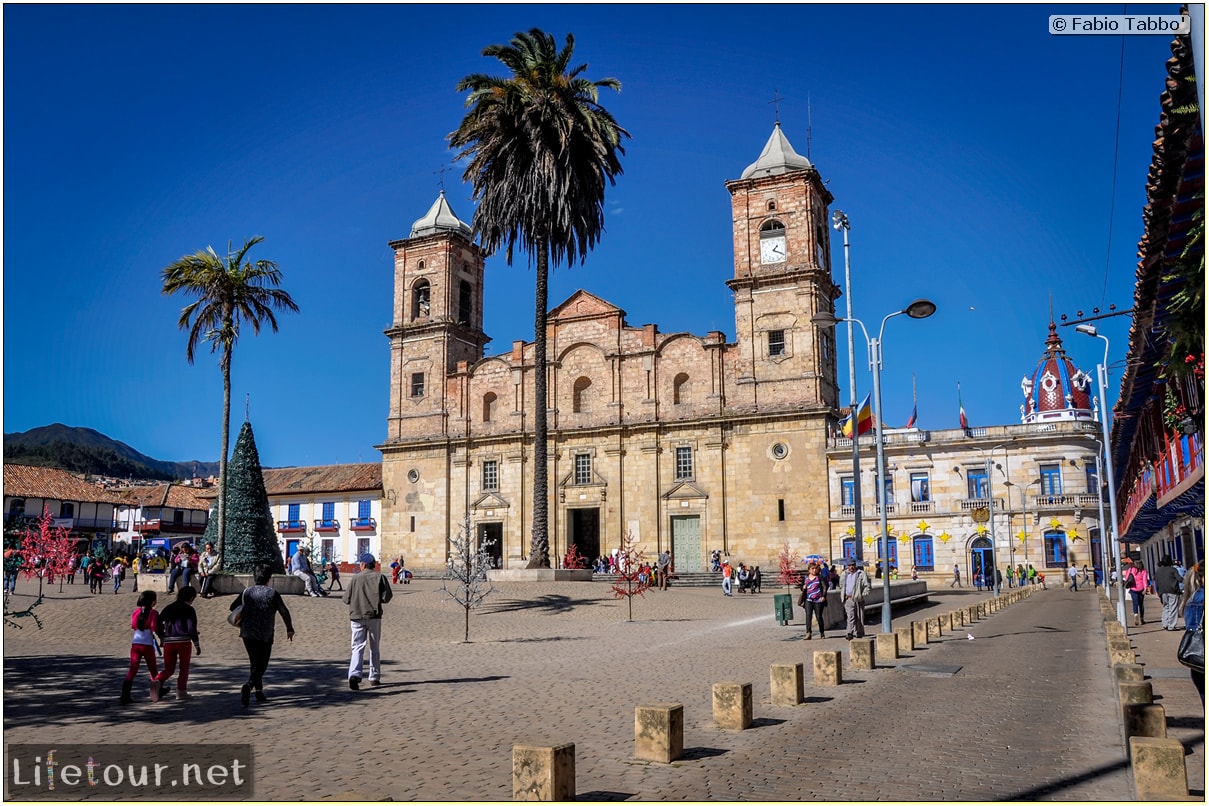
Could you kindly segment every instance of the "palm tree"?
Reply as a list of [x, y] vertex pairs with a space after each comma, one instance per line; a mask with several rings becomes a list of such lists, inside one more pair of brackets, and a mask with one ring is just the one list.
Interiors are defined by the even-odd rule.
[[606, 183], [613, 184], [621, 170], [622, 138], [630, 136], [597, 101], [600, 87], [620, 91], [620, 82], [610, 77], [595, 82], [581, 76], [587, 64], [569, 68], [575, 42], [570, 33], [560, 51], [553, 36], [535, 28], [516, 34], [508, 45], [490, 45], [482, 54], [498, 58], [512, 73], [507, 77], [472, 74], [458, 82], [457, 91], [469, 91], [465, 105], [469, 109], [456, 131], [449, 135], [450, 147], [459, 150], [456, 159], [470, 158], [462, 180], [471, 182], [477, 203], [473, 226], [481, 245], [490, 254], [503, 247], [510, 266], [515, 245], [536, 259], [535, 341], [534, 500], [529, 568], [549, 567], [548, 510], [546, 327], [548, 312], [548, 274], [551, 263], [583, 261], [603, 231], [603, 202]]
[[231, 358], [243, 323], [250, 324], [256, 335], [266, 321], [276, 333], [278, 326], [274, 311], [299, 311], [298, 306], [286, 291], [278, 289], [283, 276], [276, 263], [266, 260], [244, 262], [251, 248], [264, 240], [260, 235], [247, 240], [239, 251], [232, 252], [230, 244], [225, 258], [216, 254], [212, 247], [182, 257], [162, 270], [163, 294], [170, 295], [180, 292], [197, 298], [182, 309], [178, 322], [180, 329], [189, 328], [186, 357], [191, 365], [200, 340], [210, 342], [211, 352], [220, 351], [219, 362], [223, 377], [222, 448], [219, 467], [220, 487], [218, 502], [218, 551], [221, 557], [225, 549], [227, 462], [229, 441]]

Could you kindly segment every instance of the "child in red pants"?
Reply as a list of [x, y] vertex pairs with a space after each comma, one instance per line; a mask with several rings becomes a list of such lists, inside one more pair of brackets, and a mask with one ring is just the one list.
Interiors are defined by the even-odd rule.
[[138, 671], [141, 661], [145, 661], [151, 676], [152, 691], [157, 690], [158, 684], [156, 680], [157, 668], [155, 645], [155, 632], [158, 625], [158, 614], [154, 607], [157, 597], [153, 591], [143, 591], [137, 601], [137, 606], [131, 617], [131, 626], [134, 632], [130, 652], [130, 666], [124, 679], [120, 701], [121, 705], [133, 703], [131, 692], [133, 681]]
[[172, 677], [179, 659], [180, 668], [177, 680], [177, 699], [183, 700], [188, 698], [187, 685], [190, 664], [193, 648], [200, 655], [200, 641], [197, 624], [197, 615], [192, 605], [197, 595], [196, 589], [187, 584], [179, 590], [175, 601], [167, 606], [159, 615], [156, 633], [160, 637], [164, 653], [164, 669], [153, 680], [151, 688], [151, 701], [158, 701], [163, 694], [167, 680]]

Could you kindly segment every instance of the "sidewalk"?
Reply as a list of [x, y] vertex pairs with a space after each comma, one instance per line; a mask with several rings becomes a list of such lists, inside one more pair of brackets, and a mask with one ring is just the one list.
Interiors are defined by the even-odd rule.
[[[28, 620], [4, 630], [5, 743], [254, 742], [256, 798], [272, 800], [511, 800], [511, 749], [515, 744], [576, 744], [576, 789], [580, 800], [986, 800], [1115, 801], [1134, 799], [1100, 613], [1093, 594], [1051, 588], [899, 659], [893, 667], [845, 674], [841, 687], [815, 687], [811, 677], [813, 651], [848, 648], [842, 636], [805, 642], [801, 608], [793, 625], [780, 627], [773, 616], [772, 593], [726, 598], [712, 588], [675, 588], [633, 600], [634, 622], [604, 584], [503, 584], [470, 619], [471, 644], [461, 643], [464, 625], [462, 608], [440, 598], [438, 581], [397, 585], [384, 622], [384, 686], [352, 693], [347, 687], [348, 610], [336, 599], [289, 599], [298, 635], [290, 644], [280, 629], [265, 684], [271, 702], [243, 709], [238, 702], [246, 658], [221, 600], [198, 601], [204, 654], [194, 660], [189, 701], [147, 702], [145, 672], [140, 676], [134, 706], [118, 707], [134, 595], [89, 595], [81, 584], [38, 608], [42, 630]], [[1187, 674], [1162, 652], [1178, 635], [1141, 629], [1135, 637], [1158, 701], [1167, 707], [1169, 733], [1190, 747], [1189, 786], [1203, 797], [1203, 712]], [[669, 765], [634, 760], [634, 707], [657, 702], [681, 702], [685, 710], [685, 755]], [[710, 686], [723, 681], [752, 682], [756, 723], [744, 732], [723, 731], [713, 727]], [[769, 667], [786, 661], [805, 664], [807, 702], [794, 708], [770, 705]], [[929, 606], [895, 617], [896, 627], [987, 598], [986, 594], [940, 588]]]

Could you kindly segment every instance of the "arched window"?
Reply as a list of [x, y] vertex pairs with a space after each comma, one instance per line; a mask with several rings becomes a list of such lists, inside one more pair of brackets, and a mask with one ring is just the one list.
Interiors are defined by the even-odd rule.
[[690, 402], [690, 394], [689, 377], [687, 373], [681, 372], [676, 375], [673, 382], [673, 403], [677, 405]]
[[783, 223], [775, 219], [771, 219], [760, 226], [761, 238], [768, 237], [785, 236], [785, 227]]
[[483, 422], [490, 422], [494, 420], [495, 416], [497, 401], [497, 395], [493, 392], [487, 392], [483, 398]]
[[428, 317], [430, 312], [430, 300], [431, 288], [428, 280], [420, 279], [413, 285], [412, 304], [412, 319], [417, 320]]
[[461, 281], [459, 291], [459, 309], [458, 322], [461, 324], [469, 324], [471, 321], [472, 303], [472, 287], [470, 283], [466, 281]]
[[913, 558], [914, 568], [919, 571], [933, 571], [935, 567], [935, 562], [933, 540], [931, 536], [927, 535], [919, 535], [913, 538]]
[[588, 396], [591, 385], [590, 379], [585, 376], [582, 376], [575, 381], [573, 388], [572, 409], [573, 413], [580, 413], [586, 410], [588, 402]]

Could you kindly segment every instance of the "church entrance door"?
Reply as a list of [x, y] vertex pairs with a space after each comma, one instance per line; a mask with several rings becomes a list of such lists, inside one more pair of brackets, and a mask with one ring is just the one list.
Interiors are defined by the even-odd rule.
[[600, 517], [598, 508], [573, 508], [568, 511], [567, 551], [573, 542], [580, 556], [586, 559], [591, 563], [601, 554], [600, 541]]
[[492, 568], [502, 568], [503, 545], [502, 547], [503, 524], [499, 522], [481, 523], [479, 529], [479, 543], [476, 550], [488, 540], [492, 541], [489, 551], [492, 561]]
[[684, 573], [704, 571], [706, 567], [702, 550], [700, 523], [700, 515], [691, 516], [672, 516], [671, 521], [671, 542], [670, 551], [675, 569]]

